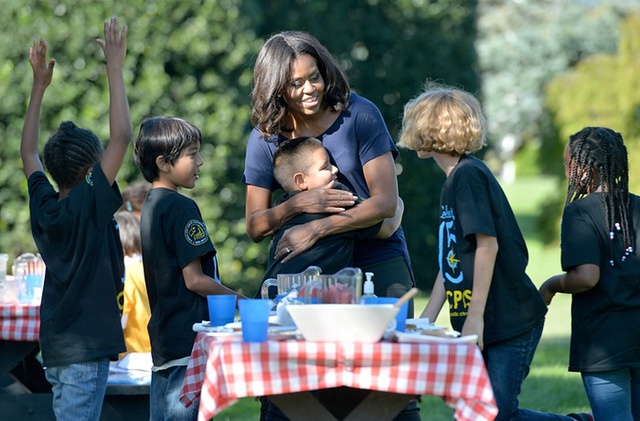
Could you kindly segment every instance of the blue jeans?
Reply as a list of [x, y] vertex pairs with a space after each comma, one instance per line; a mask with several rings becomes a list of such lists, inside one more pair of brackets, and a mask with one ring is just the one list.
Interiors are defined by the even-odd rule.
[[519, 336], [486, 346], [482, 352], [494, 393], [499, 412], [494, 421], [558, 420], [573, 421], [573, 418], [563, 415], [550, 414], [537, 411], [519, 408], [518, 398], [523, 383], [530, 370], [530, 365], [532, 361], [543, 330], [544, 318], [530, 330]]
[[150, 392], [150, 421], [196, 421], [198, 415], [199, 399], [194, 402], [188, 409], [178, 400], [180, 395], [186, 370], [186, 366], [175, 366], [156, 372], [152, 372]]
[[593, 373], [582, 373], [582, 379], [595, 420], [605, 420], [628, 421], [640, 420], [640, 367], [634, 367], [614, 371]]
[[53, 404], [53, 411], [58, 421], [99, 420], [105, 395], [109, 369], [109, 358], [102, 358], [97, 360], [45, 368], [46, 379], [52, 384]]

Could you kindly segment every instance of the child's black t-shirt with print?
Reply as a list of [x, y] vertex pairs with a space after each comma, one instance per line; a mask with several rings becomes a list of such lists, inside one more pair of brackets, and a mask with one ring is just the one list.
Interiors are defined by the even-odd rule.
[[113, 215], [122, 204], [122, 198], [116, 183], [109, 185], [100, 165], [96, 164], [91, 172], [62, 201], [43, 172], [36, 172], [28, 179], [30, 202], [31, 226], [33, 238], [46, 265], [46, 271], [40, 313], [40, 343], [44, 366], [56, 366], [87, 361], [106, 356], [115, 359], [125, 348], [120, 319], [121, 313], [118, 302], [122, 295], [124, 271], [123, 251]]
[[141, 218], [141, 232], [142, 254], [146, 285], [152, 314], [148, 327], [151, 342], [153, 362], [155, 366], [160, 366], [170, 361], [190, 356], [196, 334], [192, 328], [193, 324], [209, 319], [207, 299], [189, 290], [186, 286], [182, 269], [195, 259], [201, 259], [203, 273], [215, 279], [219, 279], [214, 262], [216, 251], [212, 243], [196, 202], [178, 192], [163, 188], [152, 188], [144, 203]]
[[476, 233], [497, 238], [499, 250], [496, 257], [495, 265], [484, 316], [484, 345], [514, 337], [528, 330], [546, 314], [547, 308], [537, 289], [525, 272], [528, 261], [528, 254], [525, 242], [504, 192], [491, 172], [481, 160], [471, 156], [463, 155], [444, 183], [441, 193], [439, 236], [439, 262], [450, 310], [450, 320], [454, 329], [461, 331], [467, 315], [474, 284], [474, 262], [476, 254]]

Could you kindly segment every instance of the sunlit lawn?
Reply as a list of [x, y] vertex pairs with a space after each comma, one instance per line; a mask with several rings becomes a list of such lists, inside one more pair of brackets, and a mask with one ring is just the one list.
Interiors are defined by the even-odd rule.
[[[558, 295], [549, 308], [542, 340], [539, 346], [529, 375], [524, 384], [520, 399], [521, 407], [562, 414], [587, 411], [589, 408], [579, 374], [567, 372], [570, 326], [570, 296]], [[550, 276], [560, 272], [558, 244], [546, 246], [540, 243], [534, 231], [533, 218], [539, 205], [549, 198], [551, 192], [562, 187], [556, 185], [550, 180], [539, 178], [519, 179], [514, 185], [503, 185], [526, 238], [530, 256], [528, 274], [537, 286]], [[215, 421], [259, 419], [259, 405], [254, 398], [244, 398], [237, 404], [218, 415]], [[438, 397], [424, 396], [421, 403], [421, 412], [423, 419], [436, 421], [453, 419], [453, 411]], [[420, 312], [426, 304], [428, 297], [422, 293], [416, 300], [416, 314]], [[445, 309], [436, 322], [439, 325], [448, 326], [448, 316]]]

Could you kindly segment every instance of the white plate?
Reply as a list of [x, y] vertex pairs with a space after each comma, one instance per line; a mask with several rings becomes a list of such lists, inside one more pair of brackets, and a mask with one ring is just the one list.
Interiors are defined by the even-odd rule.
[[406, 319], [406, 324], [409, 325], [413, 325], [417, 327], [415, 328], [430, 328], [434, 327], [434, 324], [430, 322], [429, 318], [413, 318], [409, 319]]
[[[207, 335], [215, 337], [217, 341], [224, 342], [242, 342], [242, 332], [207, 332]], [[297, 334], [294, 330], [289, 332], [275, 333], [268, 333], [268, 340], [273, 341], [277, 341], [291, 339], [295, 339]]]
[[455, 337], [447, 337], [424, 334], [418, 332], [414, 333], [408, 332], [401, 332], [395, 331], [395, 341], [402, 343], [439, 343], [462, 344], [476, 344], [478, 339], [477, 335], [470, 335]]
[[[434, 325], [433, 323], [430, 323], [428, 318], [418, 319], [407, 319], [406, 326], [407, 324], [406, 333], [420, 334], [445, 337], [459, 337], [461, 333], [452, 329]], [[415, 329], [411, 328], [415, 325]]]

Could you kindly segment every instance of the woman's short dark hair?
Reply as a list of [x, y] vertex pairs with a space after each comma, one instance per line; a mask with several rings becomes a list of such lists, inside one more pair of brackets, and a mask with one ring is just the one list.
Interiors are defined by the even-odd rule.
[[156, 158], [162, 156], [165, 161], [173, 166], [180, 156], [181, 151], [189, 145], [195, 142], [200, 146], [202, 138], [201, 131], [192, 123], [182, 118], [169, 116], [147, 118], [141, 123], [139, 133], [134, 145], [134, 160], [147, 182], [152, 182], [159, 177], [159, 169], [156, 163]]
[[61, 122], [58, 129], [51, 135], [44, 148], [44, 163], [46, 168], [59, 188], [71, 188], [78, 184], [84, 177], [88, 169], [100, 161], [104, 148], [97, 136], [89, 130], [81, 128], [69, 121]]
[[291, 80], [293, 64], [299, 56], [308, 55], [315, 59], [321, 76], [325, 84], [323, 105], [339, 111], [347, 109], [350, 93], [350, 87], [346, 76], [335, 57], [314, 37], [307, 33], [299, 31], [286, 31], [274, 35], [267, 40], [259, 52], [254, 68], [252, 99], [252, 114], [251, 121], [265, 137], [279, 133], [282, 129], [281, 122], [287, 111], [287, 105], [283, 98], [283, 94]]

